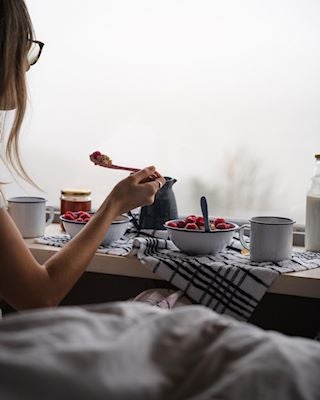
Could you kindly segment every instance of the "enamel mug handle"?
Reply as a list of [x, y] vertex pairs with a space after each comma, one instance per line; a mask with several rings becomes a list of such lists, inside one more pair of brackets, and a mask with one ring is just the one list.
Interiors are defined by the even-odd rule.
[[47, 226], [53, 222], [54, 218], [55, 211], [54, 208], [55, 207], [47, 206], [46, 209], [47, 212], [49, 212], [49, 215], [47, 220], [46, 221], [46, 226]]
[[243, 224], [238, 230], [239, 234], [239, 238], [242, 245], [245, 249], [249, 250], [250, 248], [246, 242], [243, 235], [244, 235], [244, 229], [249, 229], [250, 231], [251, 226], [248, 224]]

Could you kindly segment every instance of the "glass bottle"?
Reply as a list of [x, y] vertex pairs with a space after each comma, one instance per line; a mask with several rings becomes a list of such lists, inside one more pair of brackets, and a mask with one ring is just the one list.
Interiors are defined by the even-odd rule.
[[305, 246], [306, 250], [315, 251], [320, 251], [320, 154], [315, 154], [315, 167], [313, 176], [311, 186], [307, 193], [306, 208], [305, 238]]
[[[61, 189], [60, 204], [60, 215], [64, 214], [68, 211], [91, 211], [91, 191], [84, 189]], [[62, 229], [63, 227], [61, 223]]]

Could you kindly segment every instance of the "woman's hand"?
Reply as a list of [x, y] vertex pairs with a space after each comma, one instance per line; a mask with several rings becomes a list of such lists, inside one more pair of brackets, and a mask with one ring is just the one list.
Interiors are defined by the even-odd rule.
[[121, 214], [138, 207], [153, 204], [156, 192], [162, 187], [165, 182], [165, 180], [156, 170], [154, 166], [150, 166], [132, 174], [118, 183], [113, 189], [107, 199], [108, 204], [117, 212], [117, 216]]

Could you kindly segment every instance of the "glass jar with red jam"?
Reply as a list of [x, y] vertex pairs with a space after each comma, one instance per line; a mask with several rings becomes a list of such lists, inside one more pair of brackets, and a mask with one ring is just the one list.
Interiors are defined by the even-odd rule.
[[60, 215], [64, 214], [68, 211], [84, 211], [91, 212], [91, 191], [84, 189], [61, 189], [60, 206]]

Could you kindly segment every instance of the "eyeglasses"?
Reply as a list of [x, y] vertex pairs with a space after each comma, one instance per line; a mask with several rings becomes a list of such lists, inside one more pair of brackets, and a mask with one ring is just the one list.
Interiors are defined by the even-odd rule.
[[32, 40], [31, 43], [31, 45], [28, 52], [28, 62], [30, 66], [34, 65], [39, 60], [44, 44], [45, 43], [36, 40]]

